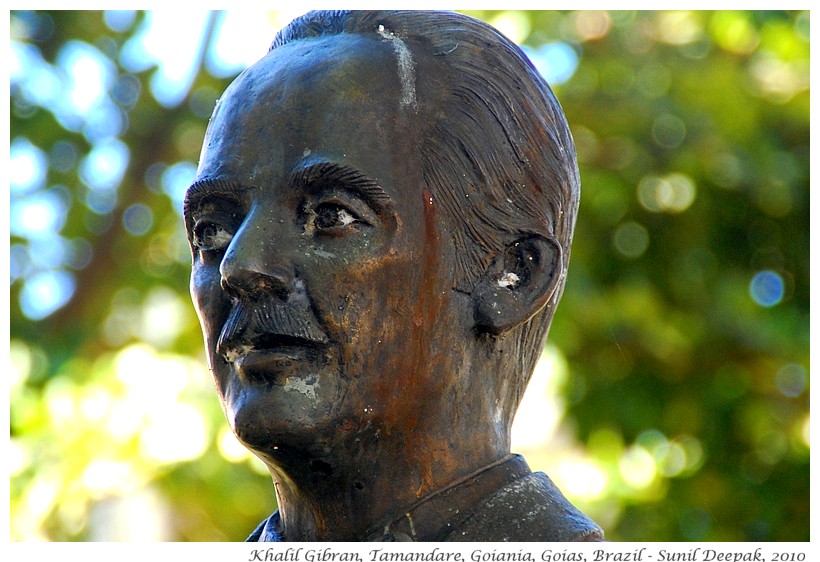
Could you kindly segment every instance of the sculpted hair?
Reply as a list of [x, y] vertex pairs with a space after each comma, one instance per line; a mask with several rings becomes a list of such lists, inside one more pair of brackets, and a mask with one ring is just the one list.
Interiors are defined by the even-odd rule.
[[[400, 39], [415, 56], [433, 56], [432, 71], [414, 73], [419, 100], [420, 120], [425, 128], [419, 141], [425, 183], [443, 210], [457, 253], [455, 289], [469, 294], [493, 260], [517, 239], [531, 234], [555, 238], [564, 250], [558, 290], [546, 308], [501, 342], [491, 343], [519, 360], [517, 369], [525, 374], [510, 399], [516, 406], [540, 352], [565, 281], [580, 192], [580, 184], [573, 141], [563, 112], [551, 89], [519, 47], [485, 23], [461, 14], [422, 11], [364, 12], [327, 11], [311, 12], [293, 21], [275, 37], [271, 50], [297, 39], [344, 33], [378, 33]], [[440, 84], [444, 94], [436, 93], [433, 102], [424, 98], [434, 88], [424, 88], [427, 82]]]

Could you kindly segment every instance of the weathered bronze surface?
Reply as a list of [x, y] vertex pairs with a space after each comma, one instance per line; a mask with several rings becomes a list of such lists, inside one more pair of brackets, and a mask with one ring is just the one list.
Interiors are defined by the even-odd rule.
[[573, 144], [558, 101], [518, 48], [485, 24], [457, 14], [424, 12], [313, 12], [294, 21], [277, 36], [269, 53], [237, 78], [220, 99], [208, 126], [196, 180], [185, 197], [185, 220], [193, 256], [191, 292], [201, 322], [213, 378], [228, 421], [241, 442], [268, 465], [274, 481], [279, 510], [252, 535], [251, 540], [599, 540], [601, 530], [568, 503], [543, 473], [532, 474], [521, 457], [510, 455], [510, 426], [541, 349], [565, 280], [580, 188]]

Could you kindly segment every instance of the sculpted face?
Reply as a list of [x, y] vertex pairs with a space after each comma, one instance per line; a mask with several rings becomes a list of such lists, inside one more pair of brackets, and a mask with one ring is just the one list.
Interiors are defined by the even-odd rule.
[[227, 417], [241, 441], [267, 459], [308, 447], [316, 456], [378, 440], [387, 433], [411, 435], [424, 426], [428, 408], [439, 410], [459, 372], [470, 365], [461, 349], [449, 342], [468, 338], [472, 311], [464, 296], [452, 291], [452, 246], [441, 237], [436, 205], [421, 180], [407, 85], [398, 71], [396, 52], [386, 39], [347, 35], [324, 39], [301, 40], [276, 49], [236, 79], [220, 101], [208, 128], [197, 177], [186, 197], [185, 219], [193, 255], [191, 292], [202, 325], [212, 373]]

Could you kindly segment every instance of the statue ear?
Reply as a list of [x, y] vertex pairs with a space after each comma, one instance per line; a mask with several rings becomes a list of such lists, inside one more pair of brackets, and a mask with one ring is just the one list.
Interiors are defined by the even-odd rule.
[[479, 331], [499, 335], [528, 320], [546, 306], [558, 288], [562, 270], [562, 248], [555, 238], [532, 235], [512, 242], [487, 270], [472, 293], [476, 326]]

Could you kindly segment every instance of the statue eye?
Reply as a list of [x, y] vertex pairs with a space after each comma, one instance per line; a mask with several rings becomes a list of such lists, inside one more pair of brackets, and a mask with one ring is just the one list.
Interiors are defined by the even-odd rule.
[[353, 212], [342, 206], [334, 203], [322, 203], [315, 208], [314, 213], [313, 224], [318, 230], [331, 231], [338, 231], [347, 227], [352, 224], [363, 222]]
[[233, 234], [220, 225], [212, 222], [207, 222], [201, 221], [195, 225], [193, 235], [193, 245], [197, 250], [204, 251], [220, 251], [226, 249], [232, 240]]

